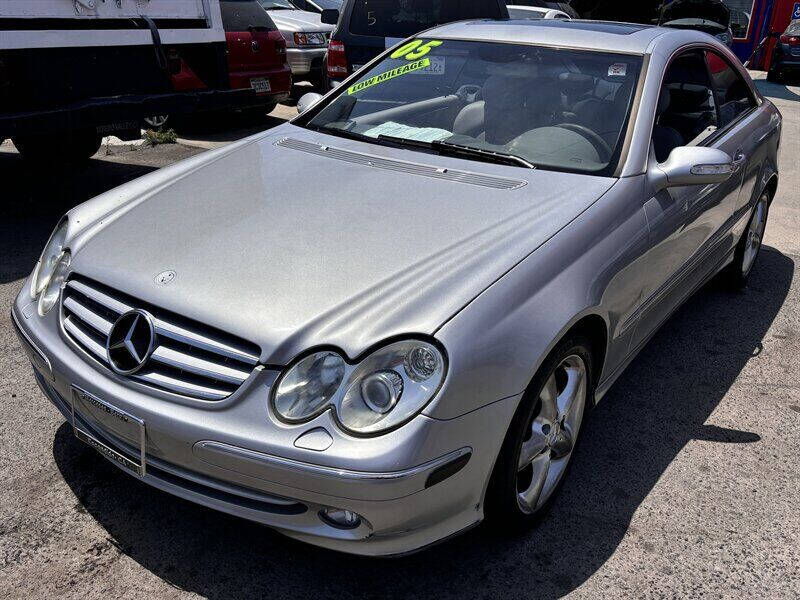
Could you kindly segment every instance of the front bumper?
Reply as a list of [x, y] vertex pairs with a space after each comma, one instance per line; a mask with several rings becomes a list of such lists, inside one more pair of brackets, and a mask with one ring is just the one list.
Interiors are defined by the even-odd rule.
[[[61, 332], [57, 309], [42, 318], [28, 304], [25, 290], [15, 304], [12, 319], [43, 391], [67, 419], [71, 419], [70, 396], [73, 385], [146, 421], [146, 483], [187, 500], [274, 527], [289, 536], [332, 549], [363, 555], [395, 555], [414, 551], [475, 525], [481, 520], [483, 495], [492, 467], [518, 398], [508, 398], [448, 422], [420, 415], [406, 426], [383, 436], [367, 439], [353, 438], [338, 430], [328, 413], [303, 426], [285, 426], [269, 416], [267, 397], [278, 373], [259, 369], [231, 399], [216, 403], [171, 401], [141, 390], [81, 355]], [[136, 456], [135, 442], [102, 413], [77, 414], [80, 427], [125, 456]], [[337, 529], [319, 516], [328, 507], [356, 511], [363, 519], [356, 529]], [[296, 447], [299, 436], [313, 429], [325, 429], [334, 441], [324, 452]]]
[[321, 73], [322, 71], [324, 58], [328, 48], [287, 48], [287, 54], [288, 62], [295, 77]]

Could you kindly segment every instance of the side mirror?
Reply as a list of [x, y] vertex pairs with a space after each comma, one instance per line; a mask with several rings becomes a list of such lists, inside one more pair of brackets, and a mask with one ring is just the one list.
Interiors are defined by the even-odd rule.
[[727, 181], [733, 174], [735, 167], [732, 159], [727, 153], [713, 148], [684, 146], [673, 149], [666, 161], [653, 166], [651, 170], [655, 186], [660, 190], [668, 187], [715, 184]]
[[321, 14], [321, 21], [323, 24], [336, 25], [338, 24], [340, 14], [339, 10], [335, 9], [324, 9]]
[[317, 93], [310, 92], [304, 95], [300, 98], [297, 104], [297, 110], [298, 114], [302, 114], [308, 110], [321, 99], [323, 96]]

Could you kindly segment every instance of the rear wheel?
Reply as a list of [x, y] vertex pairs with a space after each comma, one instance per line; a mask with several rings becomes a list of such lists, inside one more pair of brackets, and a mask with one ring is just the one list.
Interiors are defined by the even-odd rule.
[[548, 511], [562, 485], [578, 441], [587, 405], [593, 396], [592, 361], [589, 341], [581, 335], [563, 340], [545, 362], [530, 385], [529, 390], [517, 411], [505, 439], [493, 472], [486, 498], [486, 517], [489, 522], [519, 528], [533, 525]]
[[774, 83], [780, 83], [781, 79], [781, 77], [780, 72], [774, 69], [770, 69], [767, 73], [767, 80]]
[[100, 149], [102, 138], [94, 128], [51, 135], [38, 134], [34, 135], [17, 136], [12, 139], [16, 148], [26, 160], [37, 161], [45, 161], [49, 164], [72, 166], [79, 166], [84, 164]]
[[748, 280], [760, 252], [769, 212], [770, 195], [765, 192], [758, 201], [752, 213], [747, 229], [740, 240], [736, 248], [733, 261], [723, 273], [723, 279], [734, 289], [741, 289], [746, 287]]

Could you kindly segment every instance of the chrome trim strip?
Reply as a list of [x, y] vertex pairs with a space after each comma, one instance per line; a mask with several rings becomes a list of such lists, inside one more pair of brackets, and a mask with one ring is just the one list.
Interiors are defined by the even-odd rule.
[[64, 307], [98, 332], [104, 336], [108, 336], [113, 326], [112, 322], [108, 321], [79, 302], [73, 297], [68, 297], [63, 302]]
[[250, 375], [250, 371], [244, 371], [187, 354], [162, 345], [159, 345], [150, 356], [151, 360], [208, 378], [223, 381], [237, 385], [241, 385]]
[[291, 138], [282, 138], [273, 144], [276, 146], [326, 157], [341, 161], [385, 170], [438, 179], [455, 183], [461, 183], [505, 191], [514, 191], [526, 186], [528, 181], [462, 170], [445, 168], [421, 163], [392, 159], [362, 152], [347, 150]]
[[287, 469], [305, 475], [326, 477], [339, 480], [349, 480], [355, 482], [376, 482], [397, 481], [428, 473], [456, 459], [472, 453], [472, 447], [464, 447], [423, 464], [405, 470], [390, 472], [372, 472], [356, 471], [318, 465], [276, 456], [218, 442], [210, 441], [200, 441], [195, 444], [193, 451], [200, 449], [228, 456], [235, 459], [254, 461], [268, 467]]

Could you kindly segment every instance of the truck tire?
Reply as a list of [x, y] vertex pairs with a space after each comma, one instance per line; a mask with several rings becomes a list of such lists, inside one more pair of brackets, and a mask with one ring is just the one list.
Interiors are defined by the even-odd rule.
[[95, 128], [63, 133], [51, 136], [41, 134], [17, 136], [11, 139], [18, 150], [25, 160], [36, 161], [44, 161], [52, 165], [80, 166], [86, 164], [91, 157], [100, 149], [102, 138]]

